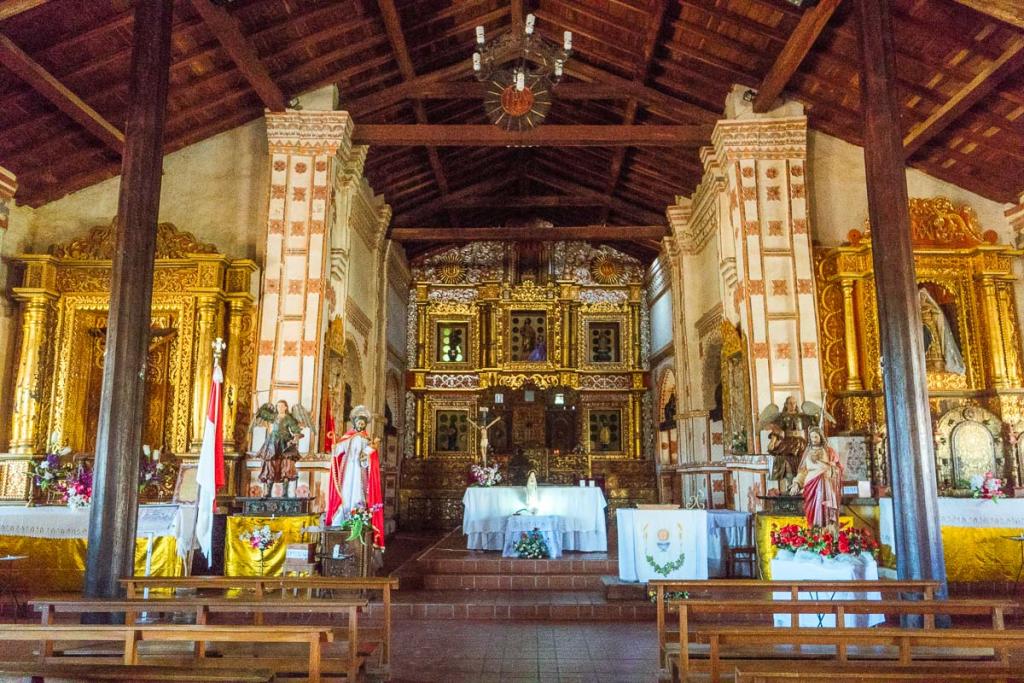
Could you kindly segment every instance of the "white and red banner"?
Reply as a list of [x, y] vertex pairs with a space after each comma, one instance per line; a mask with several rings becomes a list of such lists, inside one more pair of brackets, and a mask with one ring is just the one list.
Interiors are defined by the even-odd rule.
[[207, 559], [208, 566], [212, 565], [212, 529], [216, 493], [225, 483], [223, 442], [222, 433], [223, 416], [222, 401], [224, 377], [221, 367], [217, 364], [213, 369], [203, 441], [198, 462], [197, 481], [199, 488], [197, 507], [196, 538], [201, 551]]

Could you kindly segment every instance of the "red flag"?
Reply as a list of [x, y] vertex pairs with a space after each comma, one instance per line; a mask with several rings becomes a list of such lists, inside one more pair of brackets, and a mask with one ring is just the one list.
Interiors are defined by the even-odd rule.
[[223, 442], [222, 433], [223, 418], [222, 401], [223, 373], [218, 363], [214, 368], [209, 394], [207, 415], [197, 471], [197, 483], [199, 487], [199, 498], [197, 505], [196, 537], [202, 552], [207, 557], [208, 563], [212, 564], [212, 524], [216, 493], [225, 483]]

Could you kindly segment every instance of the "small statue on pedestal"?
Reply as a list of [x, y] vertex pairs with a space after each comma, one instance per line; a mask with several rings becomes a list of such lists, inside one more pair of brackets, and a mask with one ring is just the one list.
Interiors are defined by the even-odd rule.
[[769, 429], [771, 433], [767, 450], [774, 458], [771, 478], [779, 482], [780, 492], [789, 489], [796, 474], [801, 457], [808, 443], [807, 430], [809, 426], [818, 424], [823, 412], [820, 406], [808, 401], [799, 406], [795, 396], [788, 396], [781, 411], [776, 404], [771, 404], [762, 411], [759, 420], [759, 429]]
[[289, 409], [288, 401], [278, 400], [276, 404], [266, 403], [258, 410], [253, 424], [263, 424], [268, 430], [267, 436], [257, 455], [263, 462], [258, 479], [263, 487], [263, 498], [270, 497], [274, 483], [282, 483], [284, 487], [283, 497], [294, 498], [298, 475], [296, 463], [301, 457], [297, 446], [303, 436], [303, 429], [312, 425], [309, 414], [299, 403]]
[[354, 510], [365, 510], [370, 513], [374, 547], [384, 549], [384, 525], [383, 502], [379, 455], [380, 438], [371, 438], [367, 430], [370, 422], [370, 412], [362, 405], [353, 408], [350, 415], [352, 426], [338, 441], [332, 454], [330, 475], [331, 485], [329, 491], [326, 519], [329, 526], [339, 526], [348, 520]]
[[802, 494], [804, 501], [804, 511], [809, 525], [820, 527], [837, 527], [841, 503], [841, 485], [843, 474], [843, 468], [836, 451], [829, 446], [822, 430], [818, 427], [810, 427], [807, 447], [804, 452], [797, 474], [788, 490], [791, 495]]

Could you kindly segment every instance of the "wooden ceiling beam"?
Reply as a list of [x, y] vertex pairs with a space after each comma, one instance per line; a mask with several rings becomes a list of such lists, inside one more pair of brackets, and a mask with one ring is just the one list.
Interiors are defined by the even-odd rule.
[[400, 242], [428, 241], [433, 242], [462, 242], [482, 240], [517, 241], [603, 240], [637, 241], [650, 239], [659, 240], [668, 234], [667, 225], [587, 225], [583, 226], [560, 226], [539, 228], [531, 227], [464, 227], [448, 228], [426, 227], [393, 228], [390, 235], [391, 239]]
[[79, 97], [60, 82], [9, 39], [0, 34], [0, 63], [27, 83], [39, 94], [81, 125], [98, 139], [119, 154], [124, 152], [124, 134]]
[[977, 103], [988, 95], [1008, 77], [1018, 72], [1024, 65], [1024, 37], [1017, 36], [998, 58], [981, 71], [973, 80], [958, 91], [944, 104], [931, 113], [927, 119], [914, 127], [905, 135], [903, 141], [905, 154], [909, 157], [934, 138], [939, 135]]
[[424, 85], [438, 82], [451, 80], [468, 74], [472, 71], [471, 62], [467, 59], [438, 70], [421, 75], [415, 78], [347, 103], [345, 107], [357, 120], [362, 117], [391, 105], [399, 103], [412, 97], [416, 90]]
[[547, 125], [525, 132], [512, 132], [487, 124], [446, 125], [396, 124], [356, 124], [353, 136], [354, 144], [387, 146], [510, 147], [533, 146], [572, 147], [612, 147], [649, 146], [695, 148], [708, 143], [714, 127], [707, 125]]
[[407, 225], [420, 223], [440, 212], [445, 210], [445, 201], [451, 201], [471, 196], [477, 194], [484, 194], [497, 191], [511, 182], [515, 178], [502, 175], [493, 175], [488, 178], [450, 193], [447, 198], [440, 198], [422, 204], [413, 209], [396, 214], [391, 225]]
[[838, 7], [841, 0], [820, 0], [820, 2], [804, 12], [799, 22], [761, 83], [753, 103], [753, 111], [761, 113], [770, 110], [820, 35], [825, 26]]
[[1024, 29], [1024, 5], [1018, 0], [953, 0], [956, 2], [988, 16], [998, 19], [1019, 29]]
[[0, 21], [2, 21], [18, 15], [44, 4], [49, 0], [3, 0], [0, 4]]
[[549, 173], [528, 173], [531, 180], [545, 186], [567, 193], [593, 197], [608, 201], [613, 209], [641, 223], [662, 224], [665, 220], [664, 215], [614, 197], [608, 197], [595, 190], [586, 187], [578, 183], [564, 180], [549, 174], [555, 171], [552, 164], [544, 160], [538, 160], [536, 165], [542, 169], [546, 169]]
[[608, 197], [560, 195], [548, 195], [516, 196], [487, 196], [467, 197], [443, 202], [448, 209], [507, 208], [551, 208], [608, 206], [609, 201]]
[[[641, 60], [635, 71], [635, 80], [640, 84], [646, 87], [647, 78], [651, 65], [658, 38], [661, 32], [668, 4], [667, 0], [656, 0], [653, 16], [649, 16], [649, 22], [644, 38], [641, 54]], [[621, 175], [628, 148], [622, 147], [615, 150], [609, 169], [608, 180], [605, 187], [606, 193], [611, 196], [615, 194]], [[628, 100], [623, 120], [623, 125], [632, 125], [635, 121], [638, 110], [638, 101], [634, 96]], [[602, 210], [600, 217], [600, 222], [607, 222], [610, 207], [607, 203]]]
[[287, 98], [272, 78], [248, 38], [242, 33], [239, 22], [225, 9], [215, 4], [210, 0], [191, 0], [191, 4], [235, 64], [269, 110], [277, 112], [284, 111], [287, 105]]

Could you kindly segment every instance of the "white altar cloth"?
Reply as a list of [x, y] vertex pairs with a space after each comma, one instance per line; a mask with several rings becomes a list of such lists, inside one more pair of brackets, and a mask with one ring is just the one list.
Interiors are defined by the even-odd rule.
[[564, 532], [564, 524], [561, 517], [550, 515], [541, 516], [525, 515], [514, 515], [507, 518], [504, 538], [503, 557], [520, 557], [514, 546], [521, 538], [522, 534], [537, 530], [544, 540], [549, 552], [548, 557], [555, 560], [562, 555], [562, 536]]
[[[858, 556], [842, 555], [836, 558], [822, 558], [813, 553], [802, 551], [794, 555], [789, 551], [780, 550], [771, 562], [771, 575], [773, 581], [792, 581], [815, 580], [823, 581], [878, 580], [877, 563], [869, 553]], [[799, 592], [799, 600], [881, 600], [880, 592], [865, 592], [859, 593], [826, 591], [820, 592]], [[884, 614], [846, 614], [844, 626], [862, 628], [871, 627], [884, 622]], [[831, 614], [801, 614], [800, 627], [835, 627], [835, 616]], [[792, 615], [776, 613], [773, 619], [775, 627], [790, 627]], [[773, 599], [777, 601], [787, 601], [791, 600], [789, 591], [773, 592]]]
[[[536, 515], [557, 515], [563, 519], [562, 551], [607, 552], [607, 531], [604, 512], [607, 504], [601, 489], [596, 487], [539, 486], [537, 490], [538, 498]], [[464, 495], [463, 533], [467, 535], [467, 548], [473, 550], [504, 550], [505, 519], [526, 508], [526, 486], [495, 486], [491, 487], [468, 487]]]
[[[708, 579], [708, 545], [709, 511], [684, 509], [664, 510], [643, 510], [622, 508], [617, 510], [618, 559], [620, 580], [632, 582], [646, 582], [653, 579]], [[671, 564], [681, 565], [668, 571]]]
[[[0, 507], [0, 536], [15, 536], [56, 539], [83, 539], [88, 537], [90, 510], [87, 506], [73, 510], [65, 506], [20, 507]], [[178, 555], [183, 557], [187, 554], [195, 522], [196, 510], [195, 505], [163, 504], [139, 505], [136, 532], [137, 538], [147, 538], [151, 533], [154, 537], [175, 536]]]
[[751, 513], [724, 509], [708, 511], [708, 521], [707, 561], [709, 577], [726, 577], [726, 572], [725, 560], [729, 547], [753, 546], [750, 532]]

